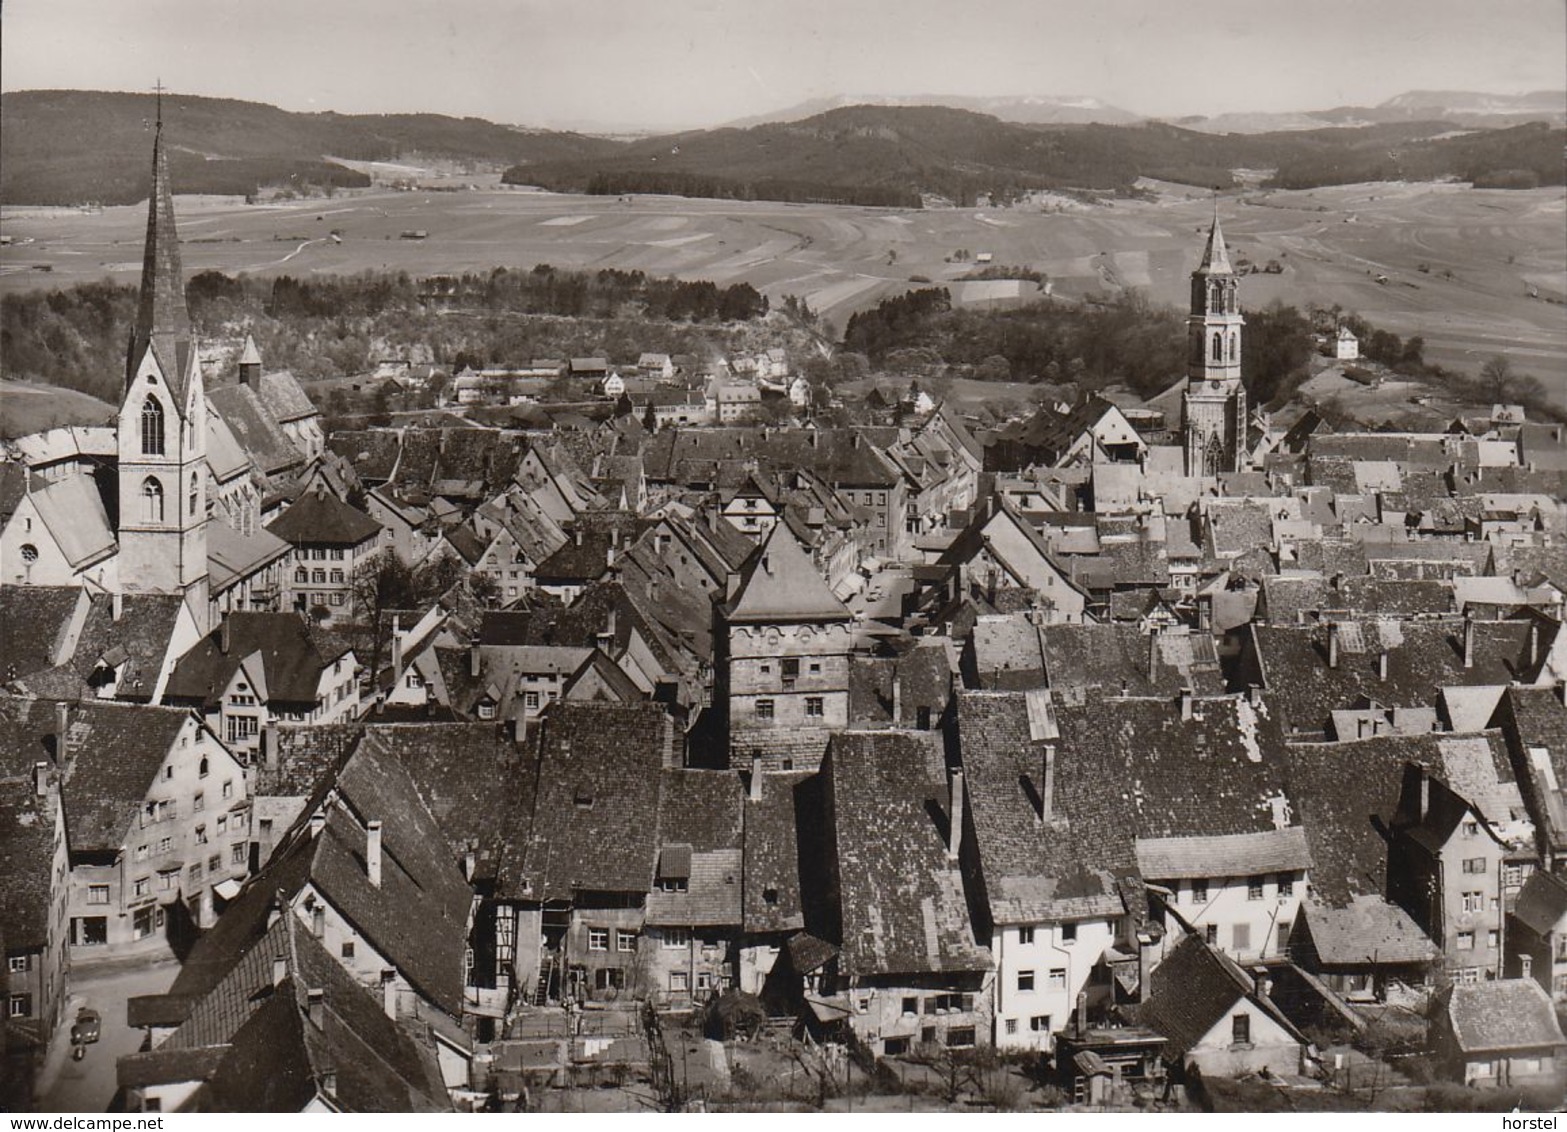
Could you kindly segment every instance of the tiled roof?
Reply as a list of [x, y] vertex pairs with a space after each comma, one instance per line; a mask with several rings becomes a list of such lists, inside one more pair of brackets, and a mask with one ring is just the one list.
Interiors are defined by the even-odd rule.
[[1212, 638], [1206, 635], [1174, 633], [1146, 634], [1135, 625], [1082, 624], [1041, 625], [1039, 633], [1048, 685], [1057, 690], [1099, 688], [1134, 696], [1159, 695], [1172, 696], [1189, 687], [1202, 696], [1222, 694], [1223, 680]]
[[73, 853], [116, 851], [145, 800], [157, 774], [181, 729], [192, 717], [186, 709], [104, 703], [82, 703], [73, 706], [67, 740], [68, 762], [62, 791], [69, 841]]
[[674, 741], [672, 720], [656, 705], [557, 702], [548, 709], [539, 728], [539, 780], [530, 828], [515, 829], [501, 861], [499, 891], [536, 900], [565, 900], [582, 891], [645, 894], [651, 886], [659, 843], [659, 780]]
[[327, 448], [347, 460], [361, 478], [370, 484], [389, 480], [397, 463], [400, 448], [400, 432], [388, 430], [365, 430], [361, 431], [334, 431], [327, 440]]
[[275, 421], [285, 423], [319, 415], [318, 411], [293, 374], [287, 370], [262, 374], [257, 392], [264, 406]]
[[16, 778], [0, 777], [0, 922], [4, 922], [4, 947], [12, 951], [42, 948], [46, 944], [53, 907], [51, 888], [54, 871], [55, 796], [36, 796], [30, 775]]
[[[311, 797], [339, 769], [366, 730], [362, 723], [345, 724], [283, 725], [272, 728], [267, 739], [263, 739], [263, 750], [252, 761], [254, 777], [254, 793], [258, 796], [285, 797]], [[268, 742], [273, 746], [271, 758], [266, 753]]]
[[743, 925], [746, 932], [773, 932], [803, 928], [796, 794], [816, 776], [802, 773], [762, 775], [760, 798], [744, 802]]
[[939, 738], [931, 732], [842, 732], [834, 736], [823, 766], [832, 800], [833, 827], [831, 831], [842, 939], [841, 973], [847, 976], [985, 970], [992, 966], [989, 951], [975, 939], [958, 864], [946, 854], [945, 828], [938, 828], [932, 810], [950, 821], [949, 790]]
[[[385, 1015], [379, 996], [357, 983], [292, 914], [280, 918], [246, 953], [235, 955], [229, 969], [183, 1024], [147, 1060], [187, 1058], [195, 1051], [222, 1047], [223, 1053], [191, 1107], [207, 1111], [284, 1111], [300, 1109], [314, 1097], [325, 1072], [333, 1072], [334, 1103], [346, 1111], [446, 1111], [450, 1108], [433, 1043], [427, 1034], [398, 1024]], [[310, 1018], [309, 991], [322, 991], [321, 1024]], [[274, 959], [283, 959], [284, 978], [275, 982]]]
[[833, 594], [786, 524], [776, 524], [742, 576], [739, 589], [727, 607], [726, 618], [729, 623], [811, 621], [848, 621], [850, 612]]
[[267, 530], [295, 546], [314, 544], [354, 546], [374, 538], [382, 528], [373, 518], [331, 495], [321, 492], [312, 492], [304, 495], [268, 526]]
[[79, 472], [36, 488], [30, 494], [43, 523], [72, 567], [79, 569], [112, 552], [116, 543], [102, 495], [91, 477]]
[[421, 797], [447, 839], [452, 860], [460, 860], [470, 847], [476, 855], [477, 877], [494, 877], [502, 832], [517, 815], [530, 815], [533, 809], [536, 768], [532, 761], [504, 729], [492, 723], [462, 724], [407, 724], [370, 727], [366, 732], [366, 743], [399, 763], [410, 776]]
[[323, 657], [309, 635], [305, 622], [294, 613], [234, 612], [226, 614], [224, 623], [177, 661], [164, 693], [171, 699], [208, 706], [216, 704], [242, 663], [259, 653], [263, 667], [266, 701], [270, 704], [306, 704], [315, 706], [322, 670], [332, 662]]
[[1540, 936], [1559, 930], [1563, 917], [1567, 915], [1567, 880], [1538, 868], [1530, 874], [1518, 895], [1513, 915]]
[[1513, 978], [1468, 985], [1454, 984], [1444, 993], [1442, 1005], [1460, 1049], [1469, 1056], [1508, 1051], [1567, 1046], [1550, 997], [1533, 978]]
[[213, 595], [219, 594], [229, 586], [255, 574], [290, 551], [290, 545], [264, 529], [249, 535], [236, 531], [225, 522], [216, 521], [208, 524], [207, 539], [209, 585]]
[[1301, 915], [1321, 964], [1328, 966], [1364, 966], [1370, 964], [1397, 964], [1429, 962], [1439, 957], [1439, 949], [1402, 908], [1374, 892], [1353, 896], [1346, 905], [1336, 906], [1309, 896], [1303, 903]]
[[1306, 1041], [1270, 1000], [1253, 996], [1253, 979], [1232, 960], [1194, 934], [1189, 936], [1167, 955], [1151, 975], [1149, 995], [1139, 1008], [1139, 1020], [1168, 1038], [1164, 1052], [1167, 1057], [1182, 1057], [1228, 1015], [1230, 1010], [1243, 999], [1252, 1002], [1304, 1045]]
[[79, 601], [84, 599], [83, 589], [76, 586], [0, 586], [0, 638], [5, 641], [3, 664], [5, 681], [9, 682], [52, 666], [53, 657]]
[[1138, 838], [1135, 847], [1139, 871], [1149, 880], [1168, 880], [1309, 870], [1311, 863], [1305, 830], [1298, 825], [1250, 833], [1211, 836], [1202, 834], [1162, 838]]
[[207, 393], [208, 406], [221, 416], [240, 446], [266, 475], [271, 475], [303, 462], [304, 455], [290, 440], [268, 410], [256, 390], [249, 386], [236, 384], [209, 389]]

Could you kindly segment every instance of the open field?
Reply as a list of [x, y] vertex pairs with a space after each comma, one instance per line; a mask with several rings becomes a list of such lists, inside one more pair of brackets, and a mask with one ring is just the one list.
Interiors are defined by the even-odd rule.
[[8, 439], [54, 428], [72, 425], [102, 425], [108, 423], [116, 416], [117, 408], [84, 393], [62, 388], [0, 380], [0, 439]]
[[[840, 332], [849, 314], [909, 286], [912, 275], [950, 284], [973, 267], [944, 261], [959, 249], [1049, 273], [1051, 293], [1068, 296], [1121, 287], [1145, 289], [1155, 301], [1182, 306], [1212, 206], [1199, 194], [1171, 188], [1157, 201], [1127, 201], [1067, 211], [1016, 209], [900, 210], [657, 197], [618, 198], [561, 195], [495, 187], [454, 193], [371, 190], [324, 199], [248, 206], [232, 198], [181, 197], [177, 202], [187, 276], [203, 269], [302, 276], [381, 269], [433, 274], [548, 263], [577, 268], [617, 267], [729, 283], [747, 280], [773, 298], [801, 294]], [[1370, 184], [1303, 191], [1255, 193], [1222, 205], [1232, 252], [1259, 264], [1279, 259], [1283, 274], [1249, 276], [1242, 285], [1245, 303], [1339, 304], [1400, 335], [1421, 334], [1431, 360], [1473, 371], [1494, 352], [1509, 352], [1518, 368], [1567, 388], [1567, 195], [1559, 189], [1504, 191], [1431, 184]], [[12, 208], [1, 217], [9, 245], [0, 250], [0, 292], [58, 286], [107, 276], [128, 284], [137, 278], [145, 223], [144, 205], [89, 212]], [[981, 303], [1003, 299], [1004, 288], [986, 286], [972, 296]], [[399, 238], [418, 229], [424, 239]]]

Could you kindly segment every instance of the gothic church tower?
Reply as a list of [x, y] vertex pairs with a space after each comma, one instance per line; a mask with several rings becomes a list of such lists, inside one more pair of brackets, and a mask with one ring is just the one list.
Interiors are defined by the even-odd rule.
[[1231, 265], [1219, 220], [1216, 213], [1202, 261], [1191, 277], [1191, 300], [1188, 321], [1188, 384], [1183, 399], [1183, 425], [1186, 475], [1209, 476], [1241, 470], [1247, 421], [1246, 392], [1241, 377], [1241, 332], [1244, 322], [1238, 304], [1238, 280]]
[[207, 406], [185, 294], [160, 109], [153, 146], [153, 176], [138, 310], [128, 350], [124, 392], [118, 420], [119, 584], [124, 593], [182, 594], [201, 633], [209, 630], [206, 483]]

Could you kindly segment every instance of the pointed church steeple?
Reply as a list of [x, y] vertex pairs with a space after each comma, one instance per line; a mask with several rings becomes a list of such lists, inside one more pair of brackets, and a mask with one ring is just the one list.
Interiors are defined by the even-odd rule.
[[178, 398], [183, 396], [186, 373], [192, 351], [192, 326], [186, 300], [166, 148], [162, 134], [161, 99], [154, 141], [152, 180], [138, 311], [127, 361], [127, 383], [133, 377], [149, 345], [154, 348], [162, 370]]
[[1198, 269], [1199, 274], [1234, 274], [1229, 258], [1227, 247], [1216, 210], [1201, 263]]

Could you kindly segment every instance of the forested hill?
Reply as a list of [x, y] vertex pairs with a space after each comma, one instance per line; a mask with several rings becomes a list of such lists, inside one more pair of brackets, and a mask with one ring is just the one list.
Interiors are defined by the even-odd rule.
[[1495, 130], [1460, 131], [1443, 122], [1412, 122], [1241, 135], [1204, 133], [1155, 122], [1134, 125], [1023, 125], [956, 108], [861, 106], [832, 110], [801, 121], [686, 133], [639, 141], [596, 156], [533, 164], [506, 171], [507, 182], [594, 193], [672, 192], [705, 196], [909, 205], [930, 193], [967, 205], [980, 193], [1004, 196], [1045, 188], [1129, 190], [1141, 176], [1203, 186], [1232, 184], [1235, 169], [1284, 169], [1290, 187], [1367, 180], [1454, 178], [1507, 187], [1563, 183], [1561, 152], [1567, 131], [1538, 124]]
[[[1368, 126], [1220, 135], [1151, 122], [1135, 125], [1019, 124], [972, 111], [936, 106], [848, 106], [799, 121], [691, 132], [629, 142], [569, 133], [522, 130], [478, 119], [423, 115], [300, 114], [253, 102], [165, 94], [164, 117], [175, 185], [183, 193], [246, 193], [272, 185], [364, 185], [365, 175], [332, 160], [402, 162], [444, 159], [506, 168], [506, 182], [597, 193], [668, 192], [701, 196], [916, 206], [929, 193], [966, 205], [981, 193], [1006, 198], [1031, 189], [1130, 190], [1142, 176], [1202, 186], [1230, 185], [1236, 169], [1277, 170], [1276, 185], [1296, 187], [1370, 180], [1453, 178], [1501, 188], [1562, 184], [1565, 130], [1537, 123], [1505, 129], [1462, 129], [1443, 121], [1402, 121]], [[0, 101], [0, 202], [11, 204], [127, 203], [146, 198], [154, 95], [104, 92], [31, 91], [8, 93]]]
[[[334, 157], [363, 161], [396, 161], [414, 156], [486, 163], [497, 166], [588, 157], [618, 149], [615, 142], [575, 134], [520, 130], [479, 119], [433, 115], [358, 115], [293, 113], [255, 102], [168, 94], [164, 95], [165, 134], [170, 145], [174, 183], [181, 193], [246, 193], [260, 186], [301, 182], [344, 186], [365, 183], [363, 175], [329, 160]], [[146, 197], [150, 180], [151, 125], [156, 115], [154, 94], [78, 91], [7, 92], [0, 101], [0, 200], [7, 204], [129, 203]]]

